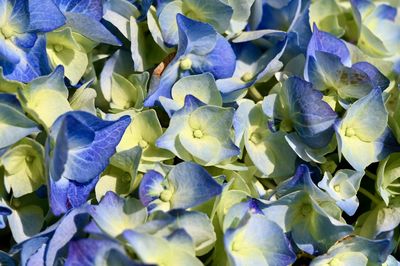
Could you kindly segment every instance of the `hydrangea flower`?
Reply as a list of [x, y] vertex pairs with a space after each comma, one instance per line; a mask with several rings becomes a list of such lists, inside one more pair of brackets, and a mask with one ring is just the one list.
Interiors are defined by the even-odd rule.
[[399, 47], [400, 27], [394, 21], [398, 11], [393, 7], [384, 3], [376, 5], [372, 1], [366, 0], [351, 0], [353, 14], [358, 30], [358, 44], [360, 48], [367, 53], [376, 56], [381, 56], [385, 57], [390, 56], [397, 52]]
[[365, 174], [362, 172], [358, 172], [350, 170], [345, 169], [337, 171], [333, 177], [329, 172], [325, 172], [323, 179], [318, 183], [318, 186], [326, 191], [332, 198], [336, 200], [336, 204], [344, 211], [349, 215], [353, 215], [357, 209], [359, 205], [358, 199], [356, 195], [358, 190], [360, 186], [361, 179]]
[[15, 143], [26, 136], [39, 131], [39, 128], [37, 124], [26, 116], [23, 111], [21, 105], [15, 96], [11, 94], [0, 93], [0, 101], [1, 125], [0, 130], [2, 137], [0, 143], [0, 149], [3, 149]]
[[182, 14], [188, 18], [207, 23], [213, 26], [218, 32], [223, 33], [228, 28], [231, 17], [232, 17], [233, 11], [231, 7], [222, 1], [218, 0], [199, 0], [195, 1], [191, 0], [185, 1], [179, 0], [175, 0], [164, 5], [159, 15], [159, 21], [162, 35], [164, 40], [167, 45], [177, 45], [179, 41], [178, 32], [178, 26], [175, 18], [177, 14]]
[[165, 177], [159, 172], [152, 170], [148, 171], [143, 177], [142, 181], [139, 188], [139, 194], [141, 202], [151, 210], [166, 210], [183, 208], [184, 209], [194, 207], [220, 194], [222, 189], [220, 185], [210, 176], [204, 168], [194, 163], [189, 162], [185, 162], [175, 166]]
[[328, 95], [337, 96], [340, 101], [345, 103], [366, 96], [372, 90], [378, 87], [382, 90], [388, 87], [389, 81], [376, 67], [366, 62], [358, 62], [352, 65], [351, 61], [350, 52], [346, 45], [343, 41], [328, 33], [321, 31], [314, 24], [314, 29], [313, 34], [307, 48], [307, 58], [304, 75], [306, 79], [313, 83], [318, 90], [327, 91]]
[[0, 22], [0, 27], [1, 31], [0, 38], [1, 56], [0, 65], [6, 78], [23, 82], [28, 82], [35, 78], [49, 73], [49, 67], [45, 50], [45, 40], [43, 36], [38, 34], [51, 31], [64, 25], [65, 23], [65, 18], [51, 0], [39, 1], [7, 0], [0, 1], [0, 15], [2, 18]]
[[[388, 116], [387, 111], [384, 105], [383, 97], [380, 89], [374, 89], [367, 95], [357, 101], [350, 106], [342, 120], [338, 120], [335, 124], [335, 128], [338, 141], [339, 151], [356, 170], [361, 171], [370, 164], [383, 159], [392, 152], [398, 150], [398, 145], [395, 141], [392, 133], [388, 125]], [[374, 112], [374, 117], [365, 116], [372, 111]]]
[[97, 182], [100, 174], [104, 170], [108, 163], [109, 158], [115, 153], [115, 149], [130, 121], [129, 117], [125, 116], [116, 121], [104, 121], [88, 113], [79, 111], [73, 111], [59, 117], [52, 127], [50, 137], [47, 142], [50, 192], [51, 203], [51, 207], [54, 214], [59, 215], [65, 212], [72, 207], [78, 207], [84, 203]]
[[233, 109], [208, 105], [204, 105], [193, 96], [189, 95], [185, 97], [185, 106], [173, 114], [170, 125], [164, 134], [157, 140], [156, 145], [161, 148], [169, 150], [182, 159], [194, 161], [203, 165], [214, 165], [222, 162], [230, 158], [239, 154], [239, 148], [235, 146], [230, 137], [230, 128], [232, 124], [233, 114]]
[[14, 197], [18, 198], [37, 190], [40, 186], [45, 184], [44, 163], [44, 149], [40, 144], [28, 138], [25, 138], [6, 151], [2, 158], [2, 163], [5, 169], [4, 182], [7, 192], [11, 193], [11, 189]]
[[[190, 237], [188, 240], [186, 232], [179, 231], [184, 235], [182, 236], [177, 235], [178, 238], [174, 241], [160, 237], [154, 236], [133, 231], [124, 231], [124, 237], [137, 254], [141, 260], [148, 264], [162, 264], [167, 266], [171, 266], [175, 265], [179, 266], [190, 265], [202, 265], [201, 261], [194, 256], [194, 251], [185, 247], [190, 244]], [[157, 250], [157, 253], [152, 251]], [[179, 238], [181, 237], [186, 239]]]
[[209, 72], [213, 75], [215, 79], [227, 78], [233, 75], [235, 64], [235, 55], [228, 41], [215, 31], [211, 25], [190, 19], [180, 14], [176, 16], [178, 26], [179, 38], [178, 50], [173, 60], [168, 65], [164, 71], [159, 81], [157, 88], [149, 94], [145, 101], [145, 106], [152, 106], [158, 101], [160, 96], [171, 98], [171, 89], [173, 85], [180, 77], [192, 74], [199, 74]]
[[397, 1], [346, 0], [5, 0], [0, 0], [0, 265], [211, 265], [399, 265], [400, 190], [398, 169], [400, 164], [399, 22]]
[[398, 191], [397, 184], [399, 176], [398, 176], [397, 172], [400, 162], [399, 157], [399, 153], [393, 153], [380, 162], [378, 167], [377, 174], [377, 179], [376, 183], [377, 191], [388, 206], [391, 197], [395, 197], [399, 193]]
[[97, 206], [90, 206], [89, 212], [93, 218], [96, 224], [109, 235], [113, 237], [117, 236], [127, 229], [133, 229], [137, 226], [145, 222], [147, 217], [147, 210], [143, 207], [139, 201], [133, 198], [129, 200], [125, 200], [109, 190]]
[[250, 217], [245, 224], [237, 228], [228, 230], [225, 236], [225, 243], [229, 258], [232, 264], [237, 265], [243, 265], [247, 263], [253, 263], [256, 265], [270, 264], [277, 265], [290, 265], [295, 259], [295, 255], [291, 249], [289, 243], [282, 230], [278, 225], [271, 221], [267, 217], [260, 215], [255, 215]]

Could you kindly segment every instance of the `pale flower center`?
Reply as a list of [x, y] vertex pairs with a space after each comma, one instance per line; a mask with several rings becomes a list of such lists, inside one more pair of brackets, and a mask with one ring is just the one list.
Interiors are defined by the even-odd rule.
[[198, 138], [198, 139], [202, 138], [204, 134], [203, 133], [200, 129], [195, 130], [193, 132], [193, 136], [194, 138]]

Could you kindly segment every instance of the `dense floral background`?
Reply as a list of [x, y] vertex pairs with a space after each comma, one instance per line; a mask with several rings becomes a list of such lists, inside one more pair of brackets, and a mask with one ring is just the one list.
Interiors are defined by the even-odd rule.
[[399, 1], [346, 0], [0, 0], [0, 265], [151, 265], [174, 266], [210, 265], [214, 266], [357, 265], [399, 265], [400, 219], [400, 28]]

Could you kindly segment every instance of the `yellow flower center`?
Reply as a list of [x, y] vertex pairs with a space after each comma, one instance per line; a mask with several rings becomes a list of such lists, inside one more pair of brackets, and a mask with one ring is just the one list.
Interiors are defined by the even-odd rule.
[[170, 201], [170, 200], [172, 196], [172, 192], [169, 190], [165, 190], [161, 192], [160, 197], [161, 201], [166, 202]]
[[241, 77], [241, 80], [244, 82], [248, 82], [252, 80], [253, 78], [253, 74], [249, 72], [244, 73]]
[[191, 59], [187, 58], [184, 58], [180, 60], [180, 68], [183, 70], [187, 70], [191, 69], [192, 65], [192, 63]]
[[7, 26], [4, 27], [0, 29], [1, 33], [4, 37], [6, 39], [7, 39], [11, 38], [14, 34], [15, 33], [12, 29], [11, 27]]
[[201, 138], [204, 136], [202, 131], [199, 129], [195, 130], [193, 132], [193, 137], [196, 138], [200, 139]]
[[334, 188], [335, 192], [340, 192], [340, 185], [335, 185]]
[[32, 163], [34, 159], [33, 156], [29, 155], [25, 157], [25, 159], [26, 163]]
[[236, 252], [240, 250], [239, 245], [241, 244], [237, 242], [239, 241], [234, 241], [232, 244], [232, 251]]
[[352, 137], [356, 135], [356, 133], [354, 129], [349, 127], [350, 128], [346, 128], [345, 135], [345, 136], [350, 137]]
[[55, 44], [53, 47], [56, 52], [61, 52], [64, 48], [64, 46], [59, 44]]

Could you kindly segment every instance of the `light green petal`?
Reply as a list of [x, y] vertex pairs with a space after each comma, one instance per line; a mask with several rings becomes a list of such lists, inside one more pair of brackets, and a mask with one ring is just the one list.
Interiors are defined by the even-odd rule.
[[140, 16], [140, 12], [134, 5], [129, 2], [125, 0], [111, 0], [105, 2], [103, 7], [104, 13], [103, 18], [111, 23], [128, 39], [129, 37], [129, 33], [130, 17], [138, 18]]
[[175, 245], [170, 245], [166, 239], [159, 237], [138, 233], [133, 231], [125, 232], [125, 238], [128, 238], [129, 245], [132, 247], [135, 252], [143, 262], [148, 263], [169, 266], [184, 266], [191, 265], [195, 266], [200, 265], [198, 266], [204, 265], [196, 257], [190, 254], [184, 250]]
[[44, 219], [43, 213], [42, 209], [38, 206], [32, 205], [21, 207], [13, 210], [11, 215], [8, 218], [9, 225], [14, 239], [17, 243], [19, 243], [31, 237], [40, 232], [43, 225]]
[[144, 71], [149, 69], [153, 67], [163, 60], [167, 55], [165, 51], [160, 48], [154, 40], [150, 32], [149, 32], [147, 23], [143, 22], [137, 22], [132, 16], [130, 19], [130, 34], [131, 48], [132, 58], [134, 62], [134, 67], [135, 71]]
[[169, 48], [165, 45], [160, 26], [158, 22], [157, 13], [155, 6], [151, 6], [147, 14], [147, 19], [148, 27], [151, 33], [154, 40], [157, 44], [162, 49], [168, 54], [172, 53], [173, 52], [173, 48]]
[[346, 113], [339, 130], [341, 136], [354, 136], [365, 142], [370, 142], [375, 140], [382, 135], [388, 124], [388, 114], [385, 108], [383, 99], [380, 90], [373, 90], [370, 94], [360, 99], [350, 106]]
[[53, 68], [59, 65], [63, 65], [65, 69], [65, 76], [69, 79], [73, 85], [79, 82], [85, 71], [88, 65], [88, 57], [86, 52], [74, 38], [72, 32], [70, 28], [64, 28], [64, 29], [47, 34], [47, 46], [46, 48], [50, 62]]
[[155, 111], [151, 109], [152, 110], [147, 110], [137, 114], [132, 115], [133, 120], [125, 132], [117, 148], [117, 152], [124, 151], [140, 145], [143, 151], [142, 155], [142, 159], [148, 161], [153, 161], [153, 162], [166, 160], [174, 157], [172, 153], [166, 150], [156, 147], [155, 144], [156, 140], [163, 134], [163, 131]]
[[232, 17], [228, 31], [233, 33], [237, 33], [244, 29], [248, 22], [248, 20], [251, 14], [251, 7], [253, 6], [254, 0], [225, 0], [221, 2], [226, 3], [232, 7], [233, 11]]
[[183, 107], [185, 98], [187, 95], [191, 95], [195, 97], [204, 103], [212, 105], [221, 106], [222, 104], [222, 98], [215, 83], [213, 76], [209, 73], [203, 73], [205, 74], [187, 76], [182, 78], [175, 83], [171, 90], [172, 98], [178, 105], [178, 107]]
[[206, 135], [200, 138], [196, 138], [193, 134], [193, 130], [186, 130], [179, 135], [179, 139], [182, 144], [183, 148], [185, 149], [192, 155], [198, 159], [206, 165], [211, 165], [218, 160], [221, 152], [220, 146], [221, 146], [220, 142], [216, 138], [212, 136]]
[[44, 151], [41, 145], [34, 141], [26, 138], [10, 149], [3, 155], [2, 160], [5, 170], [4, 183], [8, 192], [10, 192], [12, 188], [13, 196], [17, 198], [30, 193], [38, 189], [41, 185], [45, 184], [45, 178], [43, 164], [44, 166]]
[[230, 129], [232, 125], [232, 120], [234, 112], [232, 108], [225, 108], [214, 106], [204, 106], [197, 109], [190, 114], [189, 120], [189, 124], [192, 129], [199, 129], [203, 131], [204, 135], [210, 135], [215, 137], [220, 140], [226, 139], [230, 134]]
[[32, 133], [39, 131], [36, 123], [29, 119], [23, 114], [22, 110], [19, 110], [8, 104], [0, 103], [0, 136], [1, 134], [0, 143], [0, 148], [4, 148], [13, 144], [24, 137]]
[[70, 101], [71, 108], [74, 110], [80, 110], [88, 112], [94, 114], [92, 115], [96, 115], [95, 99], [96, 99], [97, 94], [95, 90], [86, 86], [89, 84], [85, 84], [75, 91], [75, 92], [71, 98]]
[[47, 76], [40, 77], [31, 82], [24, 90], [19, 93], [25, 108], [37, 119], [44, 125], [49, 128], [58, 117], [66, 112], [71, 111], [72, 109], [67, 99], [68, 95], [68, 90], [64, 83], [63, 71], [58, 67], [53, 73]]
[[136, 107], [137, 101], [142, 99], [138, 99], [138, 89], [127, 79], [121, 75], [117, 73], [112, 73], [111, 84], [112, 88], [111, 93], [111, 98], [110, 107], [123, 110], [128, 109], [132, 107]]
[[101, 203], [95, 207], [95, 211], [92, 215], [97, 225], [109, 235], [112, 237], [116, 237], [124, 231], [129, 229], [133, 229], [138, 226], [142, 224], [146, 221], [147, 217], [147, 213], [146, 209], [140, 202], [140, 201], [134, 198], [124, 199], [123, 207], [118, 204], [120, 203], [108, 204], [103, 206]]

